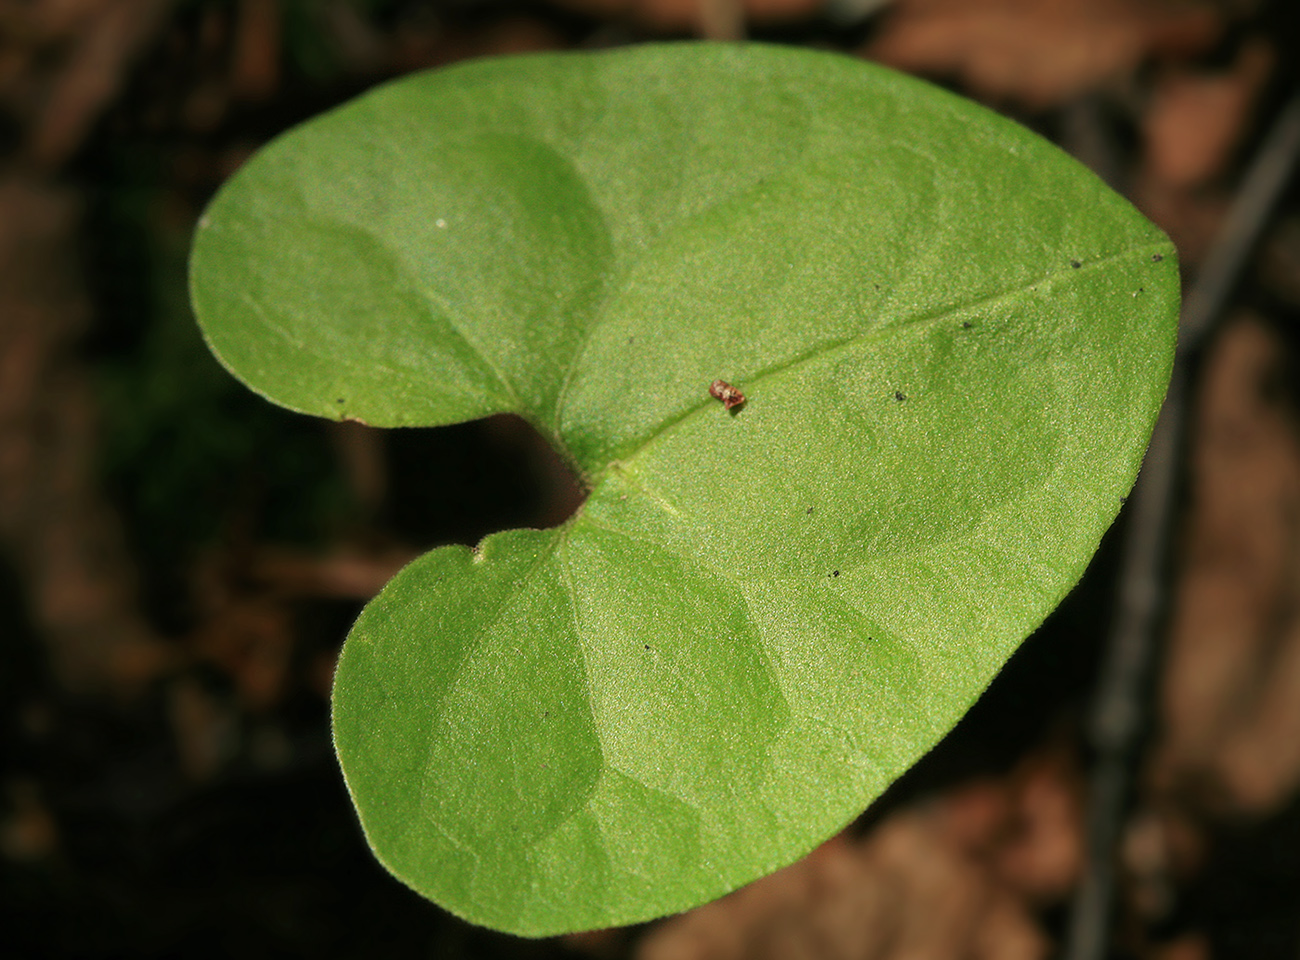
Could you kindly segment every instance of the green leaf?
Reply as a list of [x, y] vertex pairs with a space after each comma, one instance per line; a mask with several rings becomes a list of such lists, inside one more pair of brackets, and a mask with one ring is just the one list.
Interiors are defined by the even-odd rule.
[[[794, 860], [843, 826], [954, 725], [1014, 649], [1074, 584], [1133, 481], [1169, 375], [1178, 301], [1178, 270], [1169, 240], [1077, 163], [1016, 125], [915, 80], [839, 56], [762, 46], [693, 44], [483, 61], [399, 80], [292, 131], [263, 150], [225, 187], [201, 222], [193, 255], [193, 298], [211, 347], [234, 374], [274, 401], [300, 411], [385, 425], [442, 424], [508, 410], [526, 416], [580, 470], [591, 495], [560, 529], [500, 532], [476, 548], [439, 548], [404, 569], [357, 621], [340, 658], [333, 703], [336, 748], [368, 840], [383, 863], [408, 885], [472, 921], [533, 936], [636, 921], [699, 904]], [[729, 413], [707, 390], [720, 377], [744, 391], [746, 404]]]

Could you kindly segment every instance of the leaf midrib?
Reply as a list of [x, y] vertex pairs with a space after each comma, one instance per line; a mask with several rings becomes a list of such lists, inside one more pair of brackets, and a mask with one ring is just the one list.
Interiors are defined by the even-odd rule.
[[[1071, 279], [1134, 255], [1168, 251], [1170, 246], [1166, 243], [1135, 246], [1065, 271], [1059, 271], [965, 302], [944, 307], [928, 313], [900, 319], [892, 323], [856, 332], [848, 336], [818, 345], [803, 353], [744, 376], [745, 386], [763, 382], [783, 373], [833, 354], [838, 351], [884, 339], [903, 329], [927, 323], [936, 325], [980, 308], [1005, 302], [1045, 285]], [[593, 486], [601, 482], [615, 463], [627, 464], [637, 459], [683, 424], [715, 403], [713, 399], [702, 399], [694, 405], [661, 423], [628, 453], [612, 458], [592, 476]]]

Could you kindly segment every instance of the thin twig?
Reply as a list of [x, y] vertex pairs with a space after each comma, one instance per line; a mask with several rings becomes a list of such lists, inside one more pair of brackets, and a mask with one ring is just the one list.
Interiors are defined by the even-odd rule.
[[1098, 960], [1106, 954], [1114, 887], [1114, 861], [1144, 716], [1143, 695], [1155, 660], [1157, 623], [1161, 613], [1176, 479], [1181, 458], [1188, 389], [1187, 356], [1204, 342], [1227, 303], [1300, 156], [1300, 97], [1297, 93], [1284, 107], [1247, 171], [1235, 201], [1183, 305], [1177, 358], [1172, 381], [1136, 486], [1121, 573], [1118, 601], [1098, 688], [1089, 732], [1096, 757], [1090, 788], [1087, 857], [1084, 875], [1074, 898], [1064, 954], [1067, 960]]

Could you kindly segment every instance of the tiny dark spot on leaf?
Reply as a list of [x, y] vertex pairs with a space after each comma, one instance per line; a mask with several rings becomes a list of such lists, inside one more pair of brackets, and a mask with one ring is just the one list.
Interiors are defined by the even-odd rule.
[[834, 570], [830, 575], [832, 577], [837, 577], [839, 576], [839, 572], [838, 570]]
[[1163, 255], [1157, 253], [1152, 255], [1152, 262], [1161, 262], [1163, 259]]
[[1146, 290], [1142, 287], [1139, 287], [1139, 291], [1140, 293], [1144, 293], [1145, 291]]
[[810, 506], [810, 507], [807, 508], [806, 513], [808, 515], [812, 515], [814, 512], [814, 508]]
[[971, 329], [974, 325], [968, 321], [963, 321], [961, 325], [963, 329]]
[[345, 399], [343, 398], [337, 398], [335, 403], [341, 404], [345, 403]]
[[1072, 268], [1077, 269], [1081, 268], [1082, 265], [1080, 261], [1076, 260], [1071, 260], [1070, 264]]
[[543, 718], [545, 718], [549, 717], [549, 710], [543, 712]]
[[644, 649], [648, 651], [649, 650], [651, 649], [649, 645], [644, 645]]
[[627, 342], [631, 346], [634, 342], [634, 337], [629, 336]]
[[894, 396], [895, 400], [899, 402], [905, 401], [907, 399], [905, 395], [900, 391], [895, 391]]

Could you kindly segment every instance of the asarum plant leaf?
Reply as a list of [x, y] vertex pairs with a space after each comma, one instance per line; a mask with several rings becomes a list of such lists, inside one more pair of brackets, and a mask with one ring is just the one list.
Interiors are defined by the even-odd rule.
[[[638, 921], [699, 904], [799, 858], [850, 820], [956, 723], [1016, 647], [1075, 583], [1133, 482], [1170, 373], [1179, 288], [1175, 251], [1162, 233], [1077, 163], [1017, 125], [919, 81], [840, 56], [755, 45], [680, 44], [589, 54], [544, 54], [471, 63], [395, 81], [295, 129], [266, 147], [226, 185], [199, 224], [192, 261], [194, 304], [212, 349], [233, 373], [272, 401], [302, 412], [392, 426], [444, 424], [510, 410], [527, 418], [577, 467], [591, 495], [561, 528], [496, 533], [476, 548], [440, 547], [408, 566], [362, 613], [340, 657], [333, 704], [336, 749], [368, 841], [387, 868], [416, 890], [471, 921], [530, 936]], [[730, 412], [708, 391], [719, 378], [745, 395]]]

